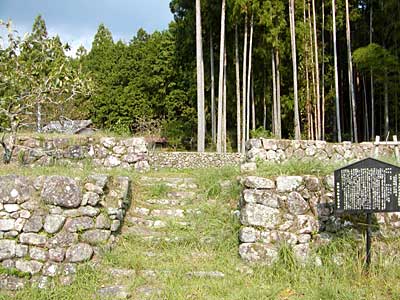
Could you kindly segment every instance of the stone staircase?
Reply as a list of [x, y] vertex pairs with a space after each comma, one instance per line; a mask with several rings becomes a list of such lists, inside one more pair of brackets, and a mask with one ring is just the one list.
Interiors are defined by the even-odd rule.
[[[137, 268], [112, 268], [108, 270], [113, 283], [99, 287], [96, 295], [102, 299], [168, 299], [163, 296], [163, 290], [158, 281], [159, 277], [170, 275], [174, 270], [154, 268], [152, 262], [156, 258], [161, 258], [167, 255], [168, 245], [175, 243], [185, 243], [187, 238], [192, 243], [200, 245], [212, 241], [213, 237], [206, 236], [202, 234], [193, 234], [196, 229], [193, 220], [201, 218], [203, 213], [202, 209], [207, 202], [206, 198], [202, 196], [200, 189], [194, 178], [180, 177], [154, 177], [142, 176], [133, 189], [133, 202], [125, 217], [124, 224], [121, 229], [121, 233], [117, 240], [117, 245], [125, 239], [133, 239], [139, 242], [150, 246], [151, 251], [142, 252], [140, 259], [144, 263]], [[212, 279], [221, 278], [225, 276], [222, 272], [193, 269], [182, 275], [190, 279], [197, 278], [208, 278]], [[198, 258], [207, 259], [207, 253], [202, 253], [195, 249], [192, 249], [186, 253], [180, 253], [183, 257], [187, 256], [189, 260]], [[128, 283], [136, 280], [145, 282], [133, 287]], [[150, 268], [146, 267], [147, 261]]]

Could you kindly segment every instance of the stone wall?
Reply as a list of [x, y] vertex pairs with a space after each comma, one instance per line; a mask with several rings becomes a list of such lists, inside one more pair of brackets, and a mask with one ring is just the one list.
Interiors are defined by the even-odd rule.
[[[328, 242], [333, 238], [337, 232], [351, 228], [358, 234], [356, 222], [349, 218], [340, 218], [333, 215], [334, 197], [333, 191], [334, 185], [333, 175], [320, 178], [313, 176], [282, 176], [275, 178], [264, 178], [252, 176], [242, 178], [243, 190], [240, 203], [241, 211], [240, 216], [241, 226], [239, 237], [241, 243], [239, 249], [240, 256], [246, 261], [264, 264], [271, 264], [277, 259], [279, 248], [284, 244], [290, 245], [293, 249], [295, 256], [302, 262], [306, 261], [310, 253], [310, 245]], [[379, 228], [379, 232], [385, 235], [395, 233], [400, 226], [400, 213], [374, 214]]]
[[[144, 138], [138, 138], [120, 139], [109, 137], [96, 138], [88, 136], [54, 137], [26, 137], [20, 136], [17, 141], [17, 146], [14, 152], [14, 160], [22, 164], [35, 165], [50, 165], [56, 163], [67, 164], [76, 163], [85, 159], [90, 159], [95, 165], [110, 168], [118, 167], [125, 168], [132, 168], [140, 171], [149, 169], [147, 158], [147, 146]], [[0, 149], [0, 155], [2, 155], [2, 149]]]
[[148, 157], [149, 163], [151, 167], [156, 169], [165, 168], [183, 169], [194, 168], [205, 168], [214, 167], [235, 166], [239, 166], [242, 161], [244, 157], [241, 153], [228, 153], [222, 154], [210, 152], [199, 153], [195, 152], [172, 152], [154, 151], [150, 151]]
[[372, 142], [354, 143], [349, 142], [337, 143], [328, 143], [324, 141], [275, 140], [271, 139], [264, 139], [251, 139], [246, 142], [246, 161], [254, 161], [258, 160], [265, 161], [280, 162], [292, 159], [304, 159], [328, 161], [348, 161], [370, 157], [389, 156], [395, 156], [398, 151], [397, 146], [387, 145], [376, 145]]
[[21, 272], [28, 273], [41, 282], [45, 282], [50, 277], [58, 276], [63, 283], [68, 283], [76, 269], [76, 263], [90, 260], [103, 250], [109, 248], [112, 244], [124, 218], [125, 212], [130, 204], [130, 180], [126, 177], [119, 177], [113, 178], [107, 175], [92, 175], [82, 180], [60, 176], [41, 176], [34, 178], [14, 175], [0, 176], [0, 261], [5, 269], [16, 269]]

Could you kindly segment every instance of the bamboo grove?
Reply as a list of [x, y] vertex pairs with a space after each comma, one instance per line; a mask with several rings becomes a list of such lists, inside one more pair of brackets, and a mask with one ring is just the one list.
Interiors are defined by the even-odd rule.
[[[216, 143], [218, 152], [226, 151], [226, 137], [232, 137], [228, 142], [237, 144], [238, 151], [243, 151], [248, 136], [260, 134], [280, 138], [312, 139], [336, 141], [349, 140], [357, 142], [371, 140], [377, 135], [385, 137], [398, 132], [399, 55], [398, 46], [400, 35], [400, 1], [301, 0], [272, 1], [252, 0], [222, 1], [218, 4], [203, 0], [201, 4], [196, 0], [197, 7], [201, 9], [203, 45], [209, 45], [210, 55], [204, 54], [203, 69], [211, 73], [206, 78], [206, 93], [210, 98], [205, 107], [205, 113], [210, 115], [209, 123], [212, 139]], [[172, 2], [171, 7], [178, 25], [186, 29], [176, 39], [188, 38], [187, 28], [191, 23], [193, 3], [181, 0]], [[215, 56], [219, 50], [219, 81], [217, 87], [215, 81]], [[214, 89], [219, 89], [216, 101]]]

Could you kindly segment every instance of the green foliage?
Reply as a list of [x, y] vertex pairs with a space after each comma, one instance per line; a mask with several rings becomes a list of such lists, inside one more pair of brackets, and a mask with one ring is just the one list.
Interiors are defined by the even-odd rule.
[[365, 47], [361, 47], [354, 51], [353, 55], [355, 64], [363, 71], [367, 72], [371, 70], [378, 74], [382, 74], [386, 72], [398, 71], [400, 66], [398, 58], [390, 53], [387, 49], [375, 43], [372, 43]]
[[260, 127], [254, 130], [251, 130], [250, 133], [251, 138], [274, 138], [274, 136], [272, 132], [262, 127]]

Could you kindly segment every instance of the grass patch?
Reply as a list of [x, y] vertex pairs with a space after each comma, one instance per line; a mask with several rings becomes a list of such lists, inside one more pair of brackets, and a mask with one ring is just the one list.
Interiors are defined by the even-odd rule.
[[[271, 266], [254, 266], [245, 264], [238, 256], [238, 238], [239, 222], [231, 212], [237, 207], [240, 188], [237, 183], [238, 167], [218, 169], [188, 170], [181, 171], [167, 170], [146, 173], [147, 177], [194, 177], [198, 185], [197, 198], [185, 208], [197, 208], [201, 214], [188, 214], [186, 220], [191, 226], [180, 226], [174, 223], [167, 223], [167, 228], [159, 229], [160, 233], [165, 234], [169, 237], [180, 236], [178, 240], [172, 242], [144, 240], [134, 235], [120, 236], [116, 246], [112, 251], [106, 253], [100, 264], [94, 267], [87, 263], [79, 268], [75, 283], [68, 288], [55, 283], [54, 288], [47, 290], [28, 288], [11, 295], [0, 293], [0, 299], [66, 299], [96, 299], [96, 292], [100, 287], [115, 284], [127, 285], [133, 299], [144, 299], [136, 289], [144, 287], [161, 288], [161, 294], [147, 299], [169, 299], [173, 300], [204, 299], [219, 299], [239, 300], [248, 299], [297, 300], [400, 299], [400, 277], [398, 256], [395, 250], [400, 248], [400, 238], [387, 239], [384, 244], [373, 241], [373, 262], [370, 272], [366, 274], [363, 267], [364, 241], [358, 241], [346, 236], [336, 238], [330, 243], [315, 250], [310, 263], [304, 265], [295, 261], [292, 249], [286, 245], [281, 246], [278, 262]], [[323, 165], [316, 162], [292, 163], [260, 167], [257, 173], [266, 176], [311, 174], [322, 175], [330, 174], [336, 166]], [[117, 176], [130, 176], [134, 182], [134, 201], [152, 197], [160, 197], [170, 190], [163, 183], [152, 188], [139, 185], [140, 175], [129, 171], [88, 169], [82, 170], [70, 170], [68, 174], [105, 173]], [[195, 271], [218, 271], [224, 274], [223, 278], [191, 277], [187, 273]], [[133, 277], [116, 278], [110, 274], [110, 268], [133, 269], [136, 273]], [[56, 175], [69, 170], [58, 167], [33, 171]], [[221, 187], [220, 182], [228, 179], [232, 184], [228, 187]], [[379, 248], [385, 249], [390, 255], [379, 254]], [[154, 271], [155, 276], [150, 276], [148, 270]]]

